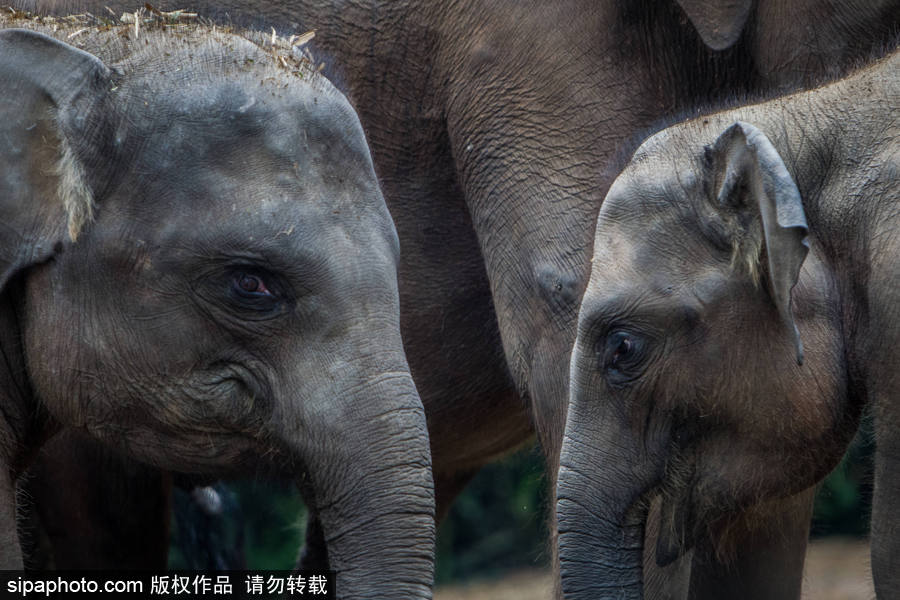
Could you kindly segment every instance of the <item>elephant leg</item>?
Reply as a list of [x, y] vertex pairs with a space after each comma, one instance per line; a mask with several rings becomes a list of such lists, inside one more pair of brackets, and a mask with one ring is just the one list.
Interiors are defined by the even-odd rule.
[[[877, 599], [900, 598], [900, 513], [900, 445], [900, 406], [878, 406], [876, 414], [876, 432], [875, 473], [871, 525], [871, 564]], [[896, 395], [893, 400], [900, 400]]]
[[22, 569], [22, 555], [16, 523], [16, 499], [15, 488], [10, 476], [8, 468], [1, 468], [0, 473], [0, 570]]
[[715, 546], [707, 542], [699, 543], [695, 549], [691, 570], [689, 596], [690, 600], [710, 600], [724, 598], [739, 600], [796, 600], [800, 598], [804, 563], [815, 494], [815, 487], [791, 497], [767, 503], [729, 526], [728, 530]]
[[309, 511], [307, 518], [307, 524], [305, 538], [305, 542], [300, 554], [298, 562], [298, 568], [302, 570], [324, 570], [329, 569], [327, 547], [324, 538], [322, 526], [316, 514]]
[[65, 569], [100, 568], [123, 569], [164, 569], [167, 563], [171, 477], [155, 469], [116, 454], [92, 439], [73, 431], [65, 431], [49, 441], [40, 452], [22, 484], [35, 516], [26, 522], [38, 525], [40, 531], [26, 531], [22, 534], [34, 541], [44, 536], [46, 545], [30, 544], [38, 554], [49, 550], [50, 556], [27, 556], [29, 565]]

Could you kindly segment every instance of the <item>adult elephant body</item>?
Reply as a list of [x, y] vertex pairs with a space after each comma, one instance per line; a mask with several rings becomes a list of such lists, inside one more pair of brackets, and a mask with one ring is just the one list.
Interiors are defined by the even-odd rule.
[[[472, 0], [258, 1], [248, 3], [227, 0], [193, 2], [203, 15], [298, 31], [316, 28], [315, 48], [360, 113], [401, 243], [400, 285], [403, 338], [413, 375], [426, 406], [439, 514], [479, 466], [525, 441], [535, 429], [554, 473], [565, 423], [569, 353], [575, 338], [578, 303], [588, 278], [594, 225], [602, 198], [615, 174], [610, 161], [627, 139], [660, 119], [727, 97], [803, 86], [861, 56], [887, 36], [898, 20], [898, 2], [871, 2], [864, 8], [826, 0], [711, 2], [565, 0], [560, 2]], [[133, 10], [129, 3], [51, 2], [27, 6], [44, 10]]]

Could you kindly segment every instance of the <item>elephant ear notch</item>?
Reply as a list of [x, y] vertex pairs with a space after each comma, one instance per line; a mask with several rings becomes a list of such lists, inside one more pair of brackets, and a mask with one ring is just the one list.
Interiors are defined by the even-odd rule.
[[706, 45], [713, 50], [719, 51], [729, 48], [738, 40], [747, 21], [752, 5], [752, 0], [676, 0], [683, 10]]
[[[73, 241], [92, 214], [92, 191], [78, 149], [89, 147], [94, 136], [90, 125], [91, 113], [98, 100], [109, 89], [110, 71], [99, 59], [88, 53], [40, 33], [22, 29], [0, 30], [0, 86], [4, 98], [0, 105], [0, 200], [0, 220], [6, 227], [0, 229], [0, 291], [14, 272], [48, 259], [65, 236], [65, 229]], [[47, 177], [55, 172], [59, 177]]]
[[[720, 209], [739, 213], [738, 223], [749, 228], [756, 222], [753, 213], [759, 214], [767, 259], [767, 281], [770, 294], [783, 323], [787, 326], [793, 338], [798, 365], [803, 363], [803, 347], [791, 308], [791, 293], [799, 278], [801, 268], [809, 249], [808, 236], [809, 230], [799, 191], [779, 154], [769, 139], [759, 129], [747, 123], [737, 122], [721, 134], [710, 150], [714, 181], [713, 194]], [[758, 261], [758, 254], [745, 257], [748, 262]], [[740, 232], [751, 237], [752, 232]]]

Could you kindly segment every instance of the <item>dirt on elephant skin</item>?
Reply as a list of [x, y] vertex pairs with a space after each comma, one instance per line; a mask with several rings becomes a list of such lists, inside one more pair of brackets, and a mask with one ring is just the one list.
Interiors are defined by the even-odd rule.
[[[839, 538], [831, 538], [810, 542], [805, 568], [802, 600], [871, 600], [874, 596], [869, 558], [869, 546], [866, 540]], [[542, 570], [516, 572], [499, 579], [439, 587], [435, 594], [435, 600], [549, 600], [552, 588], [550, 575]]]

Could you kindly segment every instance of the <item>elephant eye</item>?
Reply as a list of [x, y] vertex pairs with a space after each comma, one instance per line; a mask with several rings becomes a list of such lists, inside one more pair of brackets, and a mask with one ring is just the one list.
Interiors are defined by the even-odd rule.
[[263, 314], [270, 315], [284, 303], [285, 298], [278, 278], [264, 269], [240, 267], [229, 271], [229, 295], [233, 304], [238, 308], [258, 316]]
[[234, 286], [239, 295], [250, 298], [265, 297], [274, 297], [274, 294], [269, 290], [264, 281], [260, 276], [243, 272], [237, 272], [234, 277]]
[[246, 321], [262, 321], [276, 318], [289, 313], [297, 300], [287, 278], [278, 272], [251, 262], [238, 261], [234, 264], [216, 265], [215, 269], [202, 274], [194, 282], [194, 290], [201, 299], [213, 305], [218, 309], [214, 314], [219, 314], [242, 323]]
[[645, 344], [643, 338], [627, 331], [617, 330], [607, 335], [601, 342], [598, 350], [606, 376], [614, 384], [622, 384], [632, 381], [640, 374], [640, 368], [643, 363]]
[[634, 348], [634, 341], [625, 334], [621, 332], [616, 332], [612, 341], [612, 353], [609, 359], [608, 367], [618, 367], [620, 363], [628, 359]]

